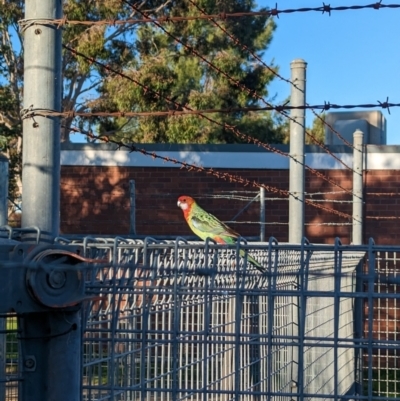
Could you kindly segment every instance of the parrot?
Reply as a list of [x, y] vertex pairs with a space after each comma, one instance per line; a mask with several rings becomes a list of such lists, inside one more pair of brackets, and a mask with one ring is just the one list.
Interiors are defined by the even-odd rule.
[[[201, 208], [191, 196], [179, 196], [177, 203], [178, 207], [182, 209], [184, 217], [190, 228], [195, 234], [203, 240], [209, 238], [220, 244], [234, 244], [240, 236], [240, 234], [236, 232], [218, 219], [218, 218]], [[249, 255], [247, 255], [247, 260], [262, 273], [264, 270], [263, 266], [257, 261]], [[245, 257], [245, 251], [240, 248], [240, 256]]]

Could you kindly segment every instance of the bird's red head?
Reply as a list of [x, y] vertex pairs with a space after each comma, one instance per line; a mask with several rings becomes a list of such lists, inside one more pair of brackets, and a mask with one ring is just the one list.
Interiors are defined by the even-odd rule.
[[177, 203], [178, 207], [182, 209], [184, 212], [189, 210], [190, 209], [192, 205], [196, 203], [195, 200], [191, 197], [183, 195], [178, 198], [178, 202]]

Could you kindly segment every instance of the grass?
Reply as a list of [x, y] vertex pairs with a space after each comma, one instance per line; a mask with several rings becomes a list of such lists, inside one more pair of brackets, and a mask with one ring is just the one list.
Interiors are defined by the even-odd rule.
[[[374, 368], [372, 374], [372, 396], [379, 397], [396, 398], [400, 398], [400, 369], [384, 369]], [[368, 371], [366, 368], [364, 371], [363, 383], [363, 387], [364, 395], [368, 395]]]

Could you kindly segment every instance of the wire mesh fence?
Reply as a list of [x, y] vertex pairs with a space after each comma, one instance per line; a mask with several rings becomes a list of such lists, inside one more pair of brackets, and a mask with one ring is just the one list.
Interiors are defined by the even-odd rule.
[[19, 363], [19, 352], [17, 334], [17, 317], [10, 315], [0, 315], [0, 401], [18, 401], [18, 387], [21, 377]]
[[[301, 385], [304, 392], [316, 395], [342, 395], [354, 390], [356, 371], [353, 342], [353, 299], [343, 298], [335, 317], [335, 297], [334, 252], [260, 247], [252, 249], [252, 256], [269, 268], [269, 274], [261, 275], [247, 266], [232, 250], [209, 247], [205, 249], [202, 243], [169, 242], [159, 243], [151, 241], [142, 243], [120, 239], [110, 243], [103, 239], [98, 242], [89, 240], [80, 242], [86, 257], [107, 260], [115, 266], [91, 271], [88, 292], [103, 300], [91, 304], [85, 311], [86, 325], [85, 349], [84, 372], [84, 399], [162, 399], [169, 400], [188, 399], [192, 400], [207, 399], [229, 400], [238, 399], [254, 399], [268, 395], [284, 399], [297, 394]], [[363, 255], [358, 253], [347, 255], [346, 261], [340, 265], [340, 286], [351, 293], [355, 284], [355, 267]], [[339, 338], [343, 341], [348, 340], [345, 347], [337, 352]], [[307, 291], [316, 291], [317, 295], [306, 298]], [[320, 297], [319, 288], [323, 288], [327, 297]], [[340, 321], [339, 330], [334, 326]], [[304, 339], [309, 338], [307, 347]]]
[[364, 353], [363, 357], [364, 369], [364, 390], [374, 397], [395, 398], [400, 398], [400, 363], [398, 359], [399, 354], [400, 312], [399, 308], [400, 290], [400, 250], [393, 248], [388, 250], [369, 255], [369, 264], [364, 273], [374, 275], [376, 280], [372, 283], [364, 282], [363, 286], [365, 291], [373, 292], [377, 297], [367, 299], [364, 306], [365, 319], [364, 324], [364, 337], [371, 342], [370, 348], [373, 352]]
[[[263, 274], [254, 269], [232, 248], [182, 240], [170, 241], [94, 238], [87, 237], [73, 241], [57, 240], [73, 250], [101, 262], [98, 266], [85, 268], [86, 293], [92, 300], [83, 304], [82, 400], [247, 400], [304, 398], [309, 399], [400, 399], [397, 326], [398, 306], [398, 261], [400, 249], [374, 246], [313, 245], [305, 243], [301, 246], [271, 243], [241, 245], [267, 269]], [[0, 321], [6, 325], [0, 332], [0, 358], [3, 368], [0, 373], [0, 400], [18, 400], [18, 383], [23, 384], [23, 372], [19, 364], [17, 318], [9, 317]]]

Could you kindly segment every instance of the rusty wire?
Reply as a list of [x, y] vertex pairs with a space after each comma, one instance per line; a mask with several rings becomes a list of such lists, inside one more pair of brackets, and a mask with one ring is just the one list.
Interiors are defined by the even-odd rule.
[[400, 220], [400, 216], [366, 216], [366, 219], [379, 220]]
[[[268, 102], [254, 90], [252, 90], [238, 80], [233, 78], [202, 55], [196, 50], [168, 31], [158, 22], [154, 22], [155, 25], [176, 42], [192, 53], [196, 57], [198, 58], [215, 71], [225, 77], [229, 81], [244, 92], [245, 92], [250, 96], [257, 99], [263, 103], [269, 108], [271, 108], [290, 120], [294, 123], [300, 125], [312, 139], [315, 143], [323, 149], [342, 165], [351, 171], [354, 170], [340, 159], [340, 158], [335, 155], [323, 144], [315, 138], [312, 134], [308, 132], [305, 126], [304, 126], [295, 119], [283, 111], [279, 106], [275, 106]], [[121, 0], [127, 4], [136, 12], [145, 17], [147, 17], [146, 13], [142, 11], [137, 7], [131, 4], [126, 0]], [[316, 170], [308, 168], [313, 172]]]
[[380, 193], [368, 192], [364, 195], [369, 196], [399, 196], [400, 194], [399, 192], [394, 192], [382, 193], [384, 192]]
[[[99, 61], [65, 45], [62, 46], [76, 56], [84, 58], [91, 63], [94, 63], [110, 72], [114, 73], [138, 85], [147, 92], [151, 92], [156, 97], [165, 99], [176, 107], [185, 109], [191, 112], [196, 111], [186, 105], [182, 105], [169, 97], [151, 89], [137, 80], [121, 72], [116, 70], [109, 66], [100, 62]], [[271, 145], [261, 141], [258, 139], [243, 133], [238, 130], [236, 126], [235, 126], [217, 121], [209, 117], [204, 113], [200, 112], [196, 113], [199, 117], [219, 126], [224, 129], [228, 130], [236, 136], [249, 143], [252, 143], [267, 150], [295, 160], [293, 156], [276, 148]], [[299, 163], [311, 172], [320, 178], [350, 194], [353, 195], [352, 191], [345, 188], [328, 177], [309, 166], [297, 160], [295, 161]], [[22, 118], [34, 117], [35, 113], [32, 109], [23, 110], [23, 114]], [[68, 116], [73, 116], [74, 111], [67, 111]], [[336, 155], [333, 156], [339, 160], [343, 164]], [[346, 165], [347, 168], [350, 168]]]
[[[115, 112], [78, 112], [72, 111], [59, 112], [48, 110], [31, 108], [26, 110], [39, 113], [43, 116], [76, 117], [145, 117], [153, 116], [166, 117], [185, 115], [195, 115], [219, 113], [227, 114], [241, 112], [276, 111], [280, 111], [298, 109], [321, 109], [325, 105], [309, 105], [301, 106], [279, 105], [272, 105], [261, 107], [257, 106], [239, 107], [231, 107], [223, 109], [192, 109], [189, 107], [175, 102], [175, 105], [186, 110], [168, 110], [162, 111], [140, 112], [121, 111]], [[161, 97], [172, 103], [165, 95], [161, 95], [147, 87], [141, 84], [136, 80], [122, 73], [112, 69], [108, 66], [99, 62], [93, 60], [89, 57], [85, 56], [86, 58], [112, 72], [130, 80], [138, 85], [142, 85], [144, 90], [151, 92], [158, 97]], [[340, 109], [347, 108], [358, 108], [367, 106], [371, 108], [385, 107], [379, 102], [376, 104], [345, 105], [331, 104], [332, 108]], [[82, 54], [64, 45], [70, 51], [77, 54], [80, 58], [84, 56]], [[400, 103], [390, 103], [388, 107], [400, 107]], [[285, 117], [290, 117], [285, 114]]]
[[[242, 50], [246, 52], [263, 66], [275, 76], [281, 80], [285, 82], [298, 89], [295, 83], [279, 74], [276, 70], [267, 64], [254, 52], [250, 48], [244, 44], [236, 37], [230, 33], [220, 24], [216, 20], [209, 18], [210, 22], [224, 33], [235, 45], [239, 46]], [[341, 140], [348, 146], [354, 150], [354, 146], [350, 143], [336, 130], [329, 124], [316, 112], [314, 108], [308, 104], [305, 105], [310, 108], [310, 109], [315, 116], [317, 118]], [[332, 155], [330, 151], [308, 131], [304, 125], [305, 132], [311, 139], [315, 143], [323, 149], [329, 154]], [[194, 7], [204, 15], [207, 15], [205, 11], [200, 7], [192, 0], [188, 0]], [[279, 109], [279, 113], [288, 118], [288, 116]], [[291, 120], [296, 123], [301, 125], [297, 120], [293, 119]], [[345, 167], [349, 168], [348, 166]]]
[[[233, 78], [209, 61], [192, 47], [188, 45], [165, 29], [162, 25], [157, 22], [153, 23], [162, 30], [166, 34], [205, 63], [211, 68], [222, 75], [236, 86], [253, 97], [256, 98], [262, 102], [271, 110], [275, 110], [282, 114], [291, 121], [301, 125], [297, 120], [284, 113], [280, 106], [275, 106], [266, 101], [255, 91], [248, 88], [237, 80]], [[259, 146], [265, 147], [266, 144], [252, 137], [242, 133], [235, 127], [206, 117], [203, 113], [197, 111], [196, 114], [209, 121], [228, 129], [236, 135], [249, 142], [253, 142]], [[328, 177], [307, 165], [301, 163], [307, 169], [314, 174], [346, 192], [352, 195], [352, 191], [348, 190]], [[323, 144], [315, 138], [312, 134], [308, 133], [318, 145], [322, 148], [336, 160], [346, 168], [352, 171], [354, 170], [350, 167], [334, 154]], [[127, 0], [122, 0], [127, 4], [136, 12], [146, 17], [148, 16], [137, 7], [131, 4]], [[269, 145], [267, 149], [288, 157], [293, 158], [293, 157]], [[186, 106], [183, 106], [178, 103], [179, 107], [183, 107], [193, 113], [196, 111]], [[169, 99], [165, 96], [161, 96], [167, 100]], [[178, 102], [174, 102], [176, 106]], [[302, 105], [299, 109], [304, 107]]]
[[333, 7], [325, 3], [321, 6], [317, 7], [307, 7], [287, 9], [278, 9], [277, 3], [274, 8], [263, 11], [239, 12], [234, 13], [224, 12], [216, 14], [211, 14], [196, 16], [190, 16], [182, 17], [178, 16], [172, 17], [144, 17], [139, 19], [135, 18], [131, 18], [122, 20], [114, 19], [109, 19], [93, 21], [69, 20], [67, 16], [57, 19], [20, 20], [19, 24], [22, 28], [27, 25], [54, 25], [58, 28], [68, 25], [82, 25], [86, 26], [103, 25], [107, 25], [112, 26], [129, 24], [148, 23], [157, 22], [162, 23], [211, 19], [224, 20], [232, 18], [251, 17], [263, 16], [270, 17], [278, 17], [282, 14], [286, 14], [312, 12], [319, 12], [330, 16], [332, 12], [341, 11], [361, 10], [366, 9], [378, 10], [387, 8], [390, 9], [396, 9], [400, 8], [400, 4], [385, 4], [381, 1], [366, 5], [337, 6]]
[[[274, 9], [265, 11], [241, 13], [230, 13], [208, 14], [194, 3], [188, 0], [202, 12], [203, 16], [179, 17], [163, 17], [155, 18], [147, 16], [137, 8], [128, 2], [123, 0], [124, 2], [143, 15], [144, 19], [130, 19], [120, 20], [114, 19], [110, 20], [90, 21], [86, 21], [68, 20], [67, 15], [60, 19], [20, 20], [19, 24], [22, 30], [29, 26], [39, 24], [54, 24], [59, 28], [65, 25], [116, 25], [140, 23], [145, 22], [150, 23], [186, 21], [198, 19], [206, 19], [212, 21], [218, 26], [226, 32], [221, 26], [214, 21], [215, 19], [226, 20], [226, 18], [256, 16], [275, 16], [279, 17], [279, 14], [299, 12], [319, 11], [330, 15], [332, 11], [340, 11], [368, 9], [378, 10], [382, 8], [400, 8], [400, 4], [384, 4], [380, 1], [369, 5], [364, 5], [342, 6], [332, 7], [324, 3], [319, 7], [307, 7], [292, 9], [279, 10], [276, 5]], [[345, 139], [342, 135], [317, 114], [313, 108], [307, 105], [316, 117], [321, 120], [324, 124], [348, 146], [354, 148], [352, 144]], [[295, 86], [294, 83], [278, 74], [275, 70], [267, 66], [261, 59], [248, 49], [245, 45], [241, 44], [250, 54], [283, 81], [290, 83]], [[321, 142], [317, 140], [306, 128], [306, 134], [319, 146], [321, 146]], [[325, 147], [322, 148], [347, 168], [353, 170], [346, 165]], [[381, 107], [387, 108], [390, 114], [390, 108], [379, 102]], [[241, 43], [232, 36], [227, 34], [239, 44]], [[289, 119], [287, 115], [276, 109], [276, 110]], [[299, 123], [293, 119], [294, 123]], [[161, 25], [157, 25], [162, 29]], [[201, 58], [203, 56], [197, 55]], [[325, 108], [322, 110], [329, 110]]]
[[[226, 181], [238, 183], [244, 186], [251, 186], [259, 189], [263, 188], [267, 191], [287, 197], [291, 196], [297, 199], [297, 196], [286, 190], [264, 184], [259, 183], [254, 180], [250, 180], [238, 175], [225, 172], [221, 172], [212, 168], [207, 168], [191, 163], [180, 161], [174, 158], [158, 155], [157, 153], [148, 151], [133, 144], [127, 144], [121, 141], [114, 140], [107, 136], [96, 135], [90, 132], [84, 132], [83, 130], [71, 127], [72, 131], [84, 134], [90, 139], [99, 140], [106, 143], [111, 143], [117, 146], [116, 150], [123, 148], [128, 149], [130, 153], [137, 152], [147, 156], [177, 165], [182, 169], [189, 171], [205, 173]], [[323, 206], [309, 199], [305, 199], [305, 203], [316, 208], [350, 220], [353, 216], [328, 207]]]

